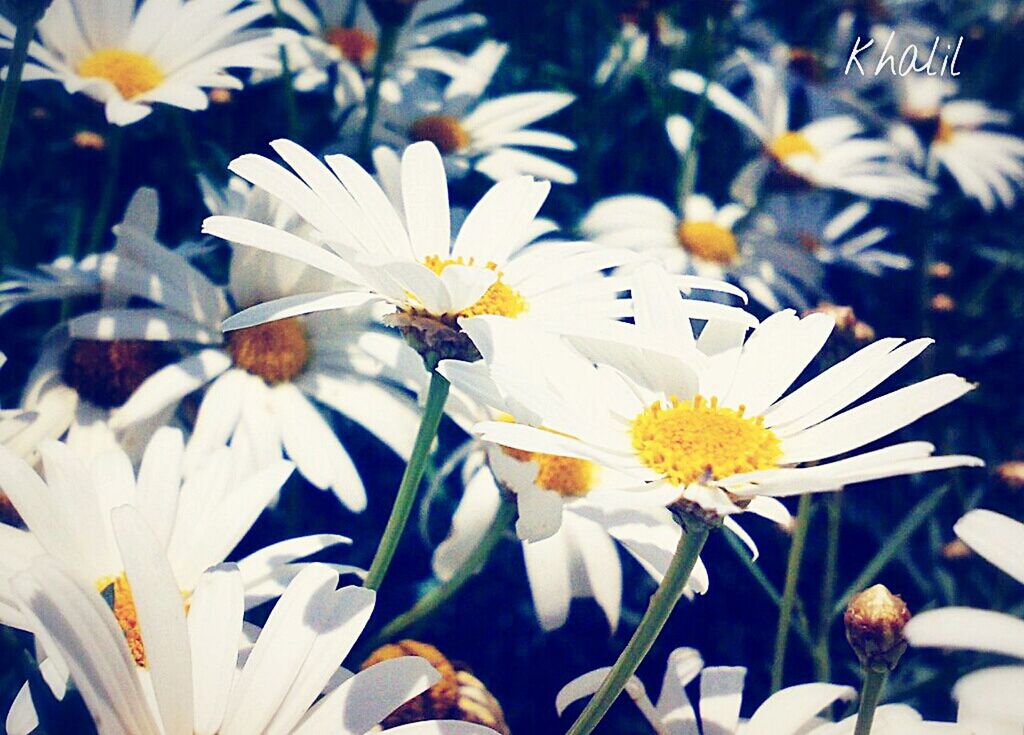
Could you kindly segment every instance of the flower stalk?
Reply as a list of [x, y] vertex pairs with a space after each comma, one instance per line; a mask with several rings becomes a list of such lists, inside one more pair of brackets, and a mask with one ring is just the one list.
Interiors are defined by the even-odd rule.
[[98, 251], [109, 228], [109, 222], [120, 177], [123, 139], [123, 129], [117, 126], [112, 126], [106, 138], [108, 165], [100, 195], [85, 256]]
[[39, 16], [25, 16], [18, 20], [6, 77], [0, 97], [0, 167], [2, 167], [11, 131], [18, 94], [29, 49]]
[[413, 451], [402, 478], [392, 511], [363, 586], [376, 591], [381, 585], [391, 563], [411, 513], [426, 466], [431, 448], [437, 434], [450, 386], [445, 378], [432, 369], [426, 404], [414, 445]]
[[360, 133], [358, 149], [358, 157], [360, 161], [369, 161], [374, 127], [379, 109], [381, 88], [387, 65], [391, 59], [396, 46], [401, 24], [381, 23], [381, 32], [374, 62], [373, 75], [366, 99], [366, 115]]
[[806, 543], [812, 505], [812, 495], [806, 494], [800, 497], [791, 546], [787, 563], [786, 579], [780, 607], [779, 619], [774, 648], [774, 655], [771, 673], [771, 692], [776, 692], [781, 689], [784, 679], [785, 658], [788, 645], [789, 633], [797, 600], [797, 587]]
[[860, 694], [860, 704], [855, 727], [854, 735], [869, 735], [873, 724], [874, 715], [888, 676], [888, 671], [879, 671], [867, 670]]
[[379, 632], [373, 645], [378, 646], [397, 637], [429, 617], [456, 594], [466, 582], [483, 569], [495, 548], [516, 516], [518, 510], [514, 500], [503, 498], [494, 520], [474, 550], [450, 578], [430, 591], [417, 601], [412, 608], [395, 618]]
[[594, 730], [626, 685], [650, 650], [679, 599], [713, 527], [707, 521], [691, 517], [684, 520], [685, 530], [661, 584], [652, 596], [647, 609], [632, 637], [617, 659], [601, 686], [566, 735], [587, 735]]

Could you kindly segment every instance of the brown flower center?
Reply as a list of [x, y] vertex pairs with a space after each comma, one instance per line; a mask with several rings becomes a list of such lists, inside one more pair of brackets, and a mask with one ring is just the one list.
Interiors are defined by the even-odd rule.
[[123, 405], [146, 379], [170, 362], [170, 353], [164, 345], [158, 342], [139, 340], [119, 340], [107, 341], [82, 339], [72, 341], [67, 351], [63, 368], [63, 380], [84, 398], [102, 408], [114, 408]]
[[375, 56], [378, 46], [377, 40], [374, 36], [359, 28], [349, 27], [335, 27], [327, 30], [324, 35], [326, 41], [340, 52], [344, 58], [358, 65], [365, 65]]
[[270, 384], [288, 382], [297, 376], [307, 364], [310, 356], [310, 347], [306, 331], [297, 317], [269, 322], [248, 328], [229, 332], [227, 336], [227, 346], [236, 366], [261, 378]]
[[409, 137], [414, 141], [429, 141], [434, 143], [442, 154], [454, 153], [465, 149], [471, 142], [469, 134], [462, 126], [458, 119], [450, 115], [432, 115], [418, 119], [409, 126]]

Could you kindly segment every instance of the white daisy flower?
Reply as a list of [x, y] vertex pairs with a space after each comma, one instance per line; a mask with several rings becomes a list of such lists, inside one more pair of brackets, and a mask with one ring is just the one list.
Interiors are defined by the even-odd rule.
[[[522, 408], [516, 416], [536, 417], [528, 425], [497, 422], [482, 423], [474, 429], [483, 439], [521, 450], [587, 459], [631, 479], [630, 503], [673, 505], [681, 510], [721, 517], [746, 510], [771, 512], [779, 497], [834, 490], [853, 483], [951, 467], [981, 465], [977, 457], [931, 455], [935, 448], [927, 442], [906, 442], [859, 454], [859, 449], [906, 426], [968, 392], [973, 386], [960, 377], [946, 373], [847, 409], [920, 353], [931, 340], [880, 339], [783, 396], [821, 350], [834, 326], [834, 319], [821, 313], [799, 318], [791, 311], [777, 312], [758, 326], [747, 341], [743, 322], [711, 321], [695, 339], [688, 309], [673, 282], [656, 266], [637, 269], [632, 291], [637, 332], [655, 349], [608, 344], [596, 360], [615, 367], [598, 367], [560, 355], [546, 356], [543, 379], [508, 353], [501, 359], [519, 370], [492, 368], [492, 373]], [[505, 327], [499, 320], [484, 324], [493, 333]], [[838, 461], [825, 461], [848, 453], [854, 454]], [[525, 344], [521, 353], [534, 355]]]
[[397, 310], [385, 319], [404, 330], [407, 338], [440, 358], [475, 353], [457, 324], [462, 317], [491, 314], [533, 322], [550, 332], [593, 334], [628, 313], [628, 304], [618, 297], [623, 284], [601, 272], [631, 260], [631, 253], [595, 248], [587, 243], [544, 242], [524, 248], [550, 226], [535, 218], [550, 189], [550, 184], [519, 176], [496, 184], [470, 212], [453, 239], [442, 155], [428, 141], [410, 146], [400, 160], [386, 148], [376, 150], [379, 184], [346, 155], [327, 156], [327, 165], [294, 143], [282, 140], [272, 145], [298, 175], [259, 155], [242, 156], [230, 165], [234, 172], [287, 203], [311, 226], [314, 236], [305, 239], [257, 222], [236, 217], [213, 216], [204, 222], [205, 233], [288, 257], [358, 284], [356, 290], [328, 291], [264, 303], [231, 317], [224, 326], [233, 330], [307, 313], [339, 308], [369, 301], [390, 304]]
[[[231, 735], [270, 732], [310, 735], [328, 732], [364, 735], [399, 706], [440, 680], [440, 674], [422, 657], [404, 657], [388, 660], [355, 674], [340, 668], [374, 609], [375, 593], [352, 585], [336, 590], [340, 575], [325, 565], [311, 564], [292, 580], [250, 646], [243, 620], [243, 572], [229, 564], [202, 574], [186, 611], [169, 568], [160, 557], [158, 543], [134, 509], [122, 506], [111, 513], [111, 524], [128, 567], [127, 576], [134, 592], [138, 627], [143, 637], [147, 668], [140, 669], [104, 599], [64, 571], [51, 557], [40, 557], [12, 582], [26, 616], [48, 647], [69, 662], [70, 673], [101, 735]], [[463, 722], [431, 721], [394, 728], [397, 735], [493, 735], [493, 730]], [[16, 703], [11, 716], [34, 727], [32, 702]]]
[[1006, 127], [1012, 119], [1009, 113], [994, 109], [981, 100], [947, 98], [956, 93], [957, 87], [953, 83], [939, 84], [930, 78], [913, 75], [901, 83], [900, 110], [907, 123], [896, 125], [890, 134], [891, 138], [904, 147], [911, 160], [934, 180], [942, 169], [947, 171], [965, 195], [975, 200], [987, 211], [1014, 206], [1024, 185], [1024, 139], [992, 128]]
[[[33, 42], [29, 50], [30, 62], [25, 69], [25, 80], [59, 80], [70, 94], [82, 92], [104, 105], [108, 122], [124, 127], [147, 116], [156, 102], [191, 110], [203, 110], [209, 105], [204, 88], [242, 89], [242, 82], [226, 72], [227, 68], [273, 68], [278, 62], [278, 45], [283, 34], [272, 30], [248, 28], [267, 14], [267, 8], [241, 0], [226, 2], [222, 0], [144, 0], [136, 5], [135, 0], [55, 0], [37, 26], [39, 42]], [[0, 37], [13, 40], [15, 27], [8, 21], [0, 17]]]
[[[1018, 664], [987, 668], [969, 674], [958, 681], [953, 693], [959, 704], [959, 721], [975, 727], [978, 733], [1009, 734], [1017, 732], [1024, 726], [1024, 706], [1019, 693], [1024, 690], [1024, 619], [1001, 612], [962, 607], [952, 607], [926, 611], [913, 617], [904, 632], [912, 646], [989, 652], [1018, 659]], [[987, 510], [974, 510], [962, 517], [953, 528], [957, 536], [978, 554], [1024, 585], [1024, 524], [1007, 516]]]
[[898, 201], [917, 207], [926, 207], [935, 189], [933, 185], [917, 176], [897, 161], [897, 150], [889, 141], [862, 137], [864, 127], [852, 116], [838, 115], [821, 118], [795, 129], [789, 98], [780, 77], [770, 65], [750, 59], [747, 65], [754, 85], [754, 107], [748, 106], [724, 87], [691, 71], [679, 70], [670, 73], [670, 82], [685, 91], [702, 96], [707, 88], [707, 99], [712, 106], [732, 118], [754, 136], [763, 148], [762, 154], [742, 170], [733, 186], [735, 197], [752, 204], [766, 176], [771, 173], [780, 174], [780, 182], [787, 186], [796, 183], [822, 188], [843, 190], [864, 198]]
[[594, 74], [594, 83], [599, 86], [608, 86], [619, 89], [651, 63], [651, 58], [664, 50], [671, 51], [682, 46], [688, 37], [686, 31], [675, 25], [667, 13], [654, 11], [646, 7], [638, 7], [636, 11], [620, 15], [618, 32], [609, 45]]
[[[463, 61], [451, 81], [442, 87], [422, 77], [384, 97], [375, 124], [374, 141], [398, 149], [419, 141], [433, 142], [444, 156], [445, 166], [451, 176], [464, 176], [473, 169], [496, 181], [518, 176], [529, 175], [563, 184], [574, 184], [577, 178], [574, 171], [562, 164], [526, 149], [544, 149], [556, 151], [575, 151], [576, 143], [565, 135], [531, 128], [533, 124], [562, 110], [574, 101], [574, 95], [562, 92], [523, 92], [491, 98], [485, 98], [485, 92], [508, 50], [507, 44], [487, 40]], [[352, 116], [345, 129], [354, 132], [362, 123], [361, 116]]]
[[[111, 534], [109, 512], [118, 505], [132, 505], [158, 538], [161, 556], [173, 570], [179, 596], [190, 596], [202, 571], [228, 557], [293, 471], [293, 464], [280, 460], [240, 480], [237, 475], [244, 457], [225, 446], [189, 479], [183, 479], [184, 438], [178, 430], [164, 428], [154, 434], [136, 474], [126, 453], [115, 450], [88, 461], [60, 442], [44, 442], [40, 448], [45, 481], [23, 460], [0, 445], [0, 483], [27, 528], [0, 525], [0, 623], [22, 628], [27, 626], [11, 596], [10, 578], [44, 551], [59, 560], [79, 583], [112, 596], [116, 607], [121, 606], [126, 617], [132, 613], [131, 591], [124, 581], [125, 563]], [[325, 534], [288, 540], [251, 554], [239, 563], [250, 608], [279, 595], [285, 583], [303, 567], [290, 562], [349, 540], [340, 536]], [[121, 621], [129, 638], [133, 635], [128, 617]]]
[[[363, 101], [366, 91], [366, 77], [372, 70], [381, 38], [381, 28], [364, 0], [280, 0], [280, 10], [306, 32], [285, 46], [294, 87], [300, 91], [311, 91], [329, 82], [333, 69], [337, 76], [336, 97], [341, 108]], [[399, 29], [389, 67], [400, 81], [410, 79], [419, 71], [427, 70], [452, 75], [458, 70], [464, 58], [461, 54], [432, 45], [440, 39], [485, 25], [487, 19], [479, 13], [452, 14], [465, 0], [422, 0], [413, 5], [408, 17]], [[273, 0], [257, 0], [269, 12], [275, 12]]]
[[[642, 682], [633, 675], [626, 685], [625, 691], [655, 732], [665, 735], [824, 735], [824, 729], [814, 727], [822, 710], [836, 703], [855, 699], [856, 691], [849, 687], [825, 683], [814, 683], [792, 686], [775, 693], [759, 706], [749, 719], [740, 719], [746, 667], [705, 667], [700, 654], [693, 648], [677, 648], [670, 654], [657, 702], [652, 702]], [[557, 695], [556, 705], [560, 715], [575, 701], [595, 694], [609, 671], [607, 667], [583, 675], [566, 684]], [[696, 710], [684, 689], [700, 675], [700, 699]]]
[[881, 276], [886, 269], [907, 270], [914, 262], [906, 256], [876, 247], [890, 236], [890, 229], [880, 226], [867, 228], [859, 227], [871, 214], [871, 205], [864, 201], [857, 201], [836, 212], [829, 195], [823, 192], [805, 194], [773, 194], [764, 204], [748, 237], [756, 240], [767, 239], [783, 244], [790, 250], [804, 250], [826, 266], [837, 265], [852, 267], [874, 276]]
[[[353, 460], [315, 404], [321, 403], [359, 422], [404, 458], [411, 453], [418, 411], [412, 398], [403, 391], [408, 375], [418, 376], [423, 372], [403, 350], [401, 339], [373, 330], [370, 313], [315, 313], [223, 334], [222, 321], [228, 312], [226, 295], [206, 277], [155, 240], [155, 228], [141, 231], [128, 222], [119, 227], [119, 245], [147, 255], [146, 289], [134, 294], [154, 304], [154, 308], [106, 308], [70, 320], [71, 337], [101, 344], [186, 345], [185, 354], [151, 375], [109, 419], [113, 429], [123, 432], [174, 410], [181, 398], [206, 386], [185, 457], [187, 473], [199, 466], [220, 446], [228, 442], [248, 455], [252, 467], [259, 468], [286, 454], [313, 485], [330, 490], [350, 509], [361, 512], [366, 506], [366, 492]], [[232, 256], [228, 292], [235, 303], [245, 307], [265, 299], [297, 298], [337, 286], [336, 279], [287, 259], [243, 248]], [[301, 221], [258, 190], [243, 197], [244, 214], [283, 228], [282, 232], [303, 232]], [[158, 221], [157, 200], [152, 190], [142, 190], [135, 199], [135, 210], [147, 213], [135, 219]], [[195, 294], [207, 294], [211, 308], [196, 308]]]

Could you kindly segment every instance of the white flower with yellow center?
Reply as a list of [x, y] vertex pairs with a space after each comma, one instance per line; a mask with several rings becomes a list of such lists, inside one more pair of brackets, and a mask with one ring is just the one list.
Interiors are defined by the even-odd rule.
[[[281, 34], [273, 30], [247, 28], [267, 15], [267, 8], [241, 0], [230, 2], [222, 0], [126, 0], [55, 0], [38, 25], [39, 42], [29, 46], [30, 63], [25, 70], [25, 80], [52, 80], [61, 82], [69, 93], [83, 92], [104, 105], [108, 122], [123, 126], [137, 122], [151, 113], [153, 104], [162, 103], [190, 110], [203, 110], [209, 103], [204, 87], [242, 89], [242, 82], [225, 71], [230, 68], [275, 68]], [[0, 17], [0, 37], [14, 38], [14, 25]]]
[[206, 219], [203, 232], [287, 257], [357, 284], [355, 289], [332, 290], [267, 302], [243, 311], [224, 322], [227, 329], [235, 330], [299, 315], [370, 302], [390, 304], [396, 308], [385, 320], [401, 328], [408, 338], [441, 357], [472, 353], [475, 349], [458, 327], [460, 318], [485, 314], [532, 322], [549, 332], [594, 334], [613, 328], [628, 311], [628, 303], [618, 297], [623, 283], [602, 273], [634, 258], [629, 252], [597, 248], [588, 243], [544, 242], [525, 247], [551, 227], [536, 216], [549, 192], [550, 184], [519, 176], [498, 183], [472, 208], [453, 239], [446, 178], [442, 158], [433, 143], [417, 143], [406, 149], [401, 161], [387, 149], [376, 150], [379, 183], [346, 155], [326, 156], [326, 164], [293, 142], [279, 140], [272, 145], [296, 173], [258, 155], [243, 156], [231, 164], [232, 171], [285, 202], [311, 227], [311, 234], [303, 238], [262, 223], [238, 217], [217, 216]]
[[[719, 516], [778, 505], [772, 498], [839, 489], [847, 484], [950, 467], [981, 465], [977, 458], [962, 456], [931, 457], [934, 447], [926, 442], [906, 442], [863, 453], [855, 451], [900, 429], [968, 392], [972, 384], [953, 374], [934, 377], [849, 408], [922, 351], [931, 340], [881, 339], [786, 394], [824, 345], [835, 323], [823, 313], [800, 318], [790, 311], [780, 312], [763, 321], [745, 341], [745, 323], [710, 320], [697, 339], [676, 285], [656, 265], [636, 270], [632, 292], [637, 332], [648, 346], [608, 344], [596, 357], [601, 366], [559, 355], [545, 356], [544, 373], [517, 365], [513, 350], [506, 351], [490, 373], [522, 409], [514, 412], [532, 425], [485, 421], [474, 429], [483, 439], [518, 449], [589, 460], [632, 481], [626, 502], [680, 506]], [[484, 322], [491, 338], [506, 326], [498, 320]], [[525, 343], [520, 352], [533, 354]]]
[[[52, 557], [39, 557], [12, 582], [23, 613], [50, 653], [67, 661], [70, 674], [101, 735], [251, 735], [255, 733], [365, 735], [395, 709], [436, 683], [441, 675], [423, 658], [408, 656], [387, 660], [355, 674], [340, 667], [372, 614], [375, 592], [351, 585], [337, 589], [340, 574], [324, 564], [310, 564], [291, 580], [252, 643], [253, 630], [243, 622], [243, 571], [230, 564], [203, 573], [187, 606], [183, 605], [170, 566], [160, 557], [158, 543], [134, 509], [122, 506], [113, 511], [110, 522], [127, 565], [126, 577], [135, 595], [138, 624], [148, 663], [140, 670], [103, 598], [64, 570]], [[462, 722], [429, 721], [393, 728], [395, 735], [495, 735], [487, 728]], [[18, 699], [8, 718], [22, 733], [32, 730], [37, 720], [29, 693]]]
[[[496, 181], [518, 176], [529, 175], [563, 184], [576, 183], [576, 173], [566, 166], [528, 149], [543, 149], [568, 152], [576, 149], [576, 142], [561, 134], [530, 128], [533, 124], [562, 110], [574, 101], [574, 95], [562, 92], [536, 91], [486, 98], [485, 93], [508, 50], [507, 44], [488, 40], [461, 62], [451, 81], [442, 87], [421, 75], [393, 95], [385, 96], [375, 123], [374, 141], [398, 149], [419, 141], [433, 142], [443, 155], [450, 176], [463, 176], [474, 170]], [[352, 116], [344, 130], [356, 132], [363, 116]]]
[[[746, 671], [744, 667], [705, 667], [699, 652], [689, 648], [677, 648], [669, 655], [659, 697], [656, 702], [652, 702], [642, 682], [633, 675], [626, 685], [625, 691], [655, 732], [664, 735], [799, 735], [818, 732], [813, 726], [821, 712], [834, 703], [853, 700], [856, 696], [856, 691], [849, 687], [825, 683], [815, 683], [792, 686], [775, 693], [759, 706], [749, 719], [741, 720], [740, 716]], [[595, 693], [610, 670], [603, 668], [584, 674], [565, 685], [557, 695], [556, 706], [561, 715], [573, 702]], [[684, 689], [700, 676], [700, 696], [698, 708], [693, 707]]]
[[[633, 250], [658, 262], [671, 272], [732, 281], [740, 285], [750, 296], [770, 309], [780, 309], [782, 304], [806, 306], [805, 293], [819, 291], [822, 275], [820, 266], [805, 252], [785, 247], [774, 241], [749, 237], [738, 225], [749, 214], [746, 207], [734, 202], [718, 207], [704, 194], [689, 194], [672, 208], [655, 198], [636, 193], [609, 197], [596, 203], [580, 222], [579, 228], [584, 236], [603, 246]], [[668, 138], [682, 160], [685, 156], [692, 136], [692, 123], [680, 116], [673, 116], [667, 122]]]
[[[975, 728], [976, 733], [1016, 733], [1024, 726], [1024, 706], [1019, 693], [1024, 690], [1024, 618], [1006, 613], [965, 607], [951, 607], [926, 611], [915, 616], [906, 627], [905, 633], [912, 646], [988, 652], [1017, 659], [1017, 663], [978, 670], [959, 679], [953, 693], [959, 704], [958, 721]], [[1024, 523], [1007, 516], [988, 510], [974, 510], [962, 517], [953, 528], [957, 536], [980, 556], [1024, 585]]]
[[[364, 0], [280, 0], [280, 10], [306, 32], [285, 45], [290, 71], [294, 74], [293, 83], [297, 90], [309, 91], [328, 83], [333, 69], [337, 75], [335, 96], [342, 109], [365, 98], [367, 75], [372, 71], [381, 38], [381, 28]], [[464, 59], [462, 54], [432, 45], [440, 39], [486, 25], [486, 18], [478, 13], [452, 14], [465, 0], [422, 0], [413, 4], [408, 17], [399, 29], [388, 71], [395, 74], [399, 80], [410, 78], [422, 69], [452, 75], [460, 69]], [[273, 0], [257, 0], [259, 4], [274, 12]]]
[[[228, 312], [226, 294], [176, 252], [169, 250], [154, 238], [159, 217], [155, 191], [141, 190], [130, 209], [132, 214], [118, 229], [118, 250], [137, 252], [146, 269], [132, 296], [150, 302], [152, 307], [112, 306], [71, 319], [68, 327], [73, 339], [99, 345], [140, 345], [172, 356], [130, 393], [109, 419], [113, 430], [124, 433], [174, 411], [184, 395], [206, 388], [186, 454], [186, 469], [189, 473], [225, 442], [246, 453], [251, 467], [260, 468], [287, 455], [305, 478], [320, 489], [330, 489], [350, 510], [364, 510], [367, 497], [356, 465], [315, 403], [321, 403], [357, 421], [404, 458], [411, 452], [418, 412], [414, 400], [402, 390], [423, 373], [398, 337], [373, 330], [372, 316], [365, 310], [302, 315], [224, 334], [221, 325]], [[228, 295], [243, 307], [267, 299], [299, 296], [337, 286], [337, 280], [293, 261], [241, 247], [232, 257]], [[240, 196], [241, 212], [289, 231], [302, 231], [296, 217], [258, 190]]]
[[779, 74], [768, 64], [751, 59], [747, 63], [754, 87], [752, 95], [756, 105], [748, 106], [724, 87], [691, 71], [679, 70], [672, 72], [669, 77], [672, 84], [692, 94], [703, 95], [706, 89], [709, 103], [748, 130], [762, 146], [762, 154], [742, 170], [733, 186], [734, 196], [741, 201], [752, 204], [766, 176], [775, 171], [785, 186], [797, 183], [828, 189], [839, 189], [865, 198], [898, 201], [917, 207], [926, 207], [936, 188], [897, 162], [897, 149], [886, 140], [863, 137], [864, 128], [855, 118], [845, 115], [835, 115], [814, 120], [798, 128], [793, 127], [789, 98]]

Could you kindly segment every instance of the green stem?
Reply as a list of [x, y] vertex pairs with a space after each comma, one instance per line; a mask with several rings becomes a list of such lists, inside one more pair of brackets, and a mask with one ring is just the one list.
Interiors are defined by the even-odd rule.
[[427, 464], [429, 452], [436, 436], [449, 390], [449, 382], [442, 376], [432, 369], [426, 404], [414, 445], [413, 451], [402, 478], [391, 514], [363, 586], [373, 590], [379, 589], [391, 563], [415, 502], [417, 492]]
[[[283, 42], [279, 47], [279, 55], [282, 71], [282, 87], [285, 107], [288, 137], [294, 139], [298, 131], [298, 124], [299, 120], [296, 97], [288, 52]], [[286, 18], [280, 4], [280, 0], [272, 0], [275, 24], [283, 29], [287, 24]]]
[[394, 52], [400, 29], [400, 25], [382, 24], [381, 32], [372, 74], [373, 76], [366, 100], [366, 115], [360, 132], [358, 152], [358, 160], [365, 162], [369, 161], [373, 137], [373, 131], [379, 109], [381, 86], [385, 72], [386, 66]]
[[861, 689], [859, 709], [855, 727], [854, 735], [870, 735], [875, 712], [889, 673], [885, 671], [880, 672], [868, 669], [865, 673], [865, 678]]
[[514, 501], [503, 499], [494, 520], [476, 547], [450, 579], [435, 587], [416, 602], [412, 608], [395, 618], [379, 632], [373, 645], [374, 649], [390, 640], [394, 640], [404, 631], [411, 628], [431, 615], [457, 593], [468, 580], [481, 571], [506, 530], [517, 514], [517, 507]]
[[0, 98], [0, 167], [2, 167], [10, 135], [19, 90], [25, 65], [28, 55], [29, 47], [34, 36], [37, 19], [22, 19], [17, 25], [6, 78]]
[[831, 681], [831, 669], [829, 645], [829, 635], [832, 621], [831, 612], [837, 584], [839, 544], [842, 514], [842, 492], [828, 493], [825, 499], [827, 514], [827, 540], [825, 560], [825, 568], [820, 597], [817, 639], [814, 656], [815, 660], [816, 677], [818, 681], [827, 682]]
[[792, 542], [788, 559], [785, 583], [780, 609], [779, 620], [775, 642], [771, 681], [771, 692], [777, 692], [782, 688], [786, 653], [790, 629], [797, 598], [797, 588], [802, 560], [806, 544], [807, 532], [809, 526], [812, 498], [809, 493], [800, 497]]
[[87, 255], [98, 251], [110, 227], [109, 220], [120, 177], [123, 137], [123, 128], [112, 125], [106, 138], [108, 158], [108, 166], [104, 179], [88, 244], [88, 250], [82, 255]]
[[570, 729], [566, 735], [587, 735], [594, 730], [626, 685], [650, 650], [680, 597], [712, 528], [702, 520], [686, 521], [685, 531], [661, 584], [652, 596], [647, 609], [632, 637], [619, 656], [599, 689]]

